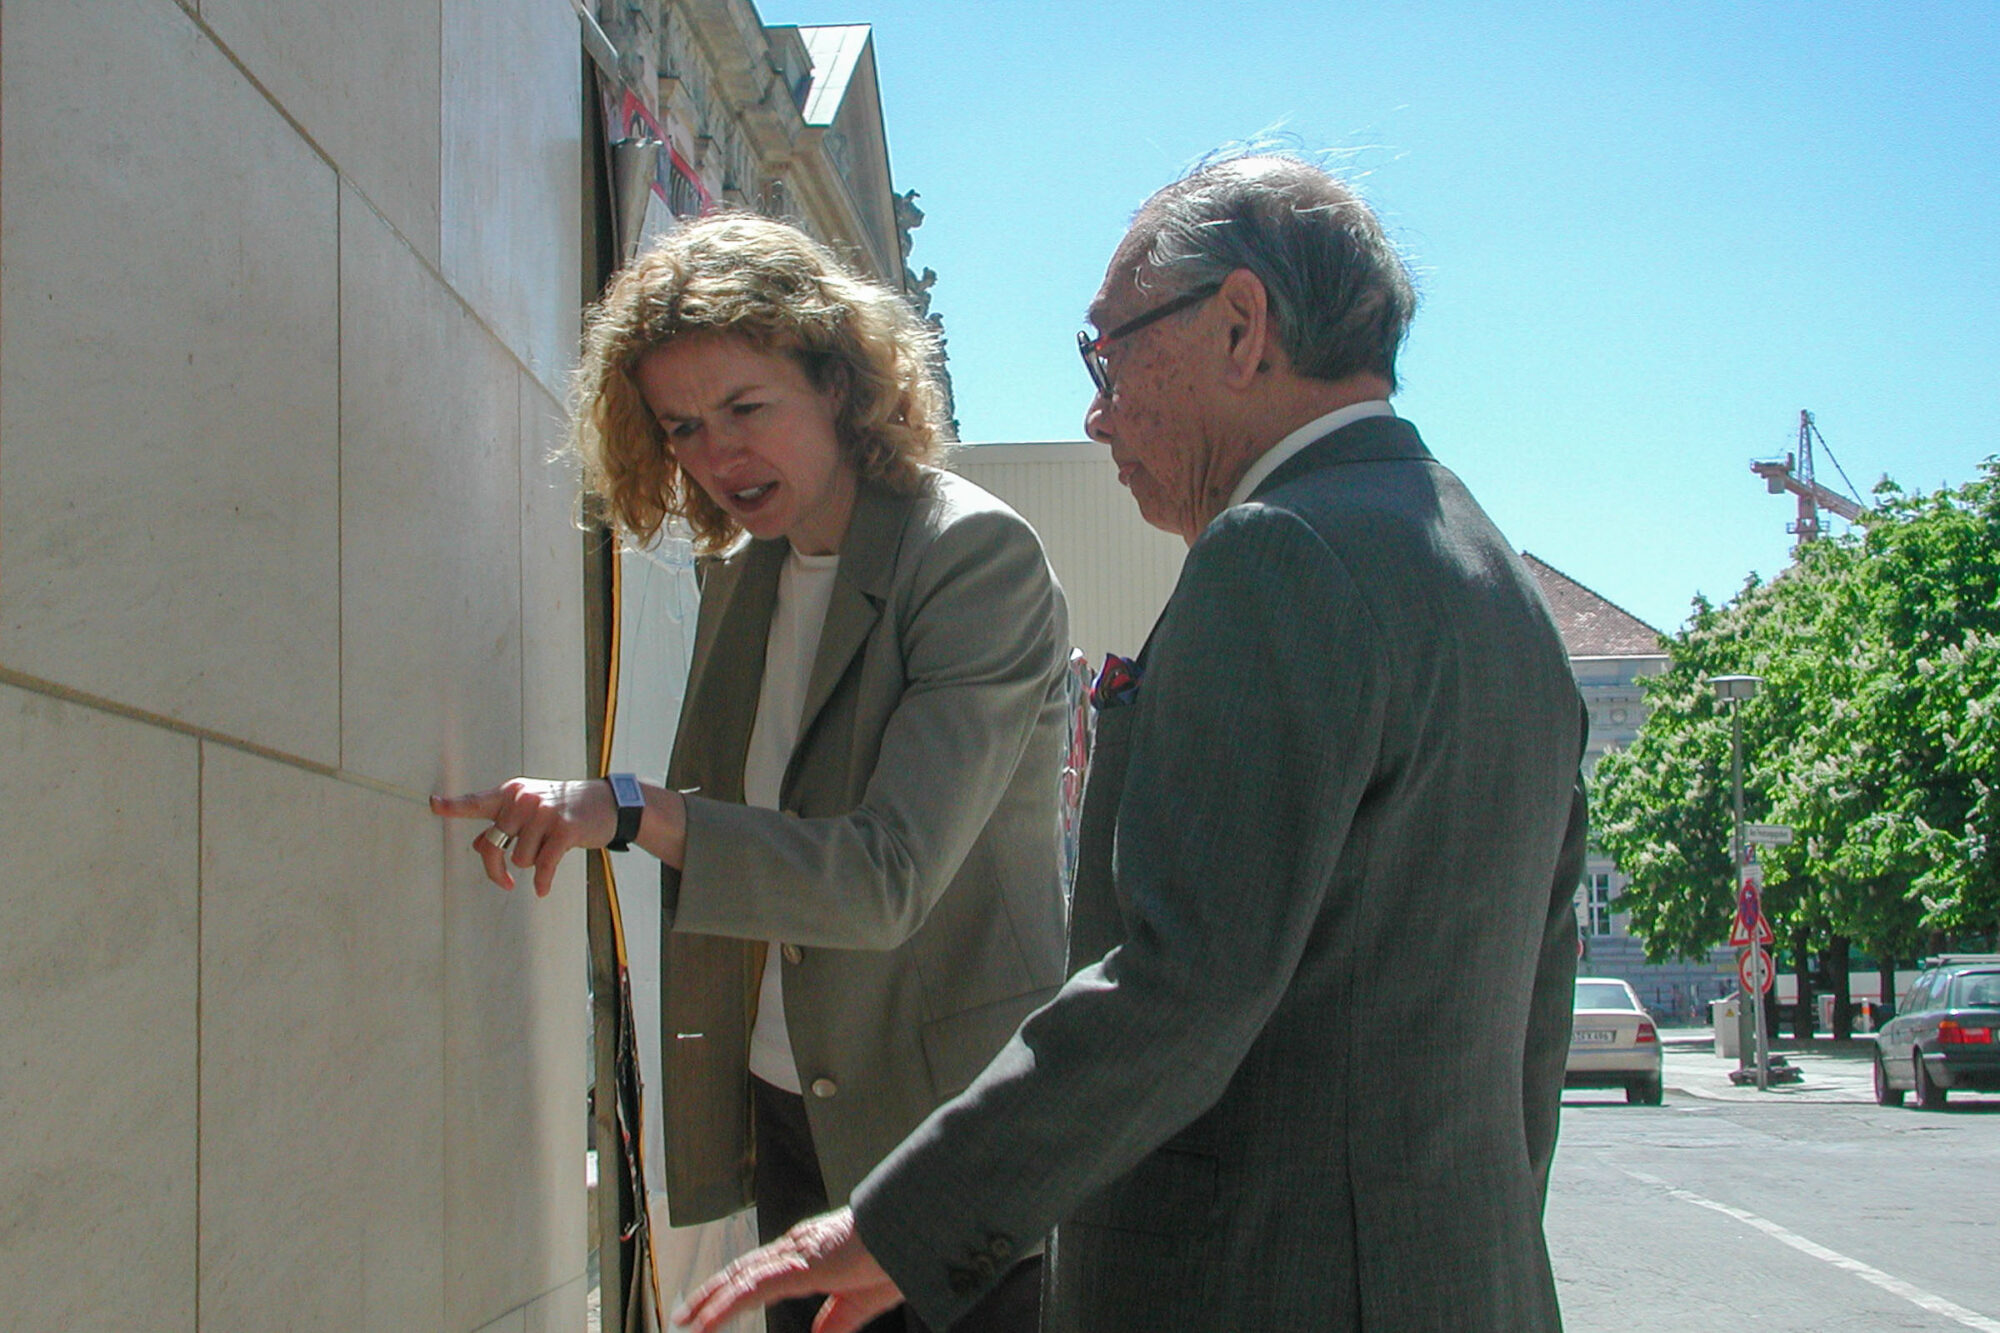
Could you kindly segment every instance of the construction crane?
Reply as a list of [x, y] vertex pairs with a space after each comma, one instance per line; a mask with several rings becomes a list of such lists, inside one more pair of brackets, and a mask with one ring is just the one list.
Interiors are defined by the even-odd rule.
[[1817, 483], [1814, 476], [1814, 440], [1831, 455], [1810, 411], [1801, 410], [1796, 454], [1786, 454], [1783, 461], [1752, 461], [1751, 470], [1765, 480], [1770, 494], [1790, 492], [1797, 497], [1797, 519], [1787, 525], [1787, 531], [1797, 535], [1797, 549], [1822, 536], [1823, 528], [1818, 511], [1825, 509], [1850, 522], [1859, 521], [1866, 511], [1858, 502]]

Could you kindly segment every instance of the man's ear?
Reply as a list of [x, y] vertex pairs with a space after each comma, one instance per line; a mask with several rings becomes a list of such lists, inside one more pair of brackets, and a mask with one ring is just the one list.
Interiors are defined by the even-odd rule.
[[1270, 368], [1274, 346], [1267, 291], [1260, 278], [1247, 269], [1237, 269], [1226, 278], [1215, 298], [1226, 319], [1227, 365], [1223, 380], [1230, 388], [1249, 390], [1259, 373]]

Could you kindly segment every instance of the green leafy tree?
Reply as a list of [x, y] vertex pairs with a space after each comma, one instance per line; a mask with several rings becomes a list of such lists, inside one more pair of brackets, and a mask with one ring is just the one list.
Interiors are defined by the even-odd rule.
[[2000, 801], [1994, 792], [2000, 773], [2000, 462], [1988, 460], [1977, 479], [1954, 490], [1913, 497], [1888, 486], [1878, 490], [1881, 517], [1868, 528], [1854, 583], [1856, 599], [1870, 614], [1881, 666], [1868, 711], [1876, 757], [1884, 771], [1882, 849], [1910, 871], [1910, 885], [1927, 929], [1945, 936], [1990, 935], [2000, 926]]
[[1898, 662], [1879, 631], [1879, 600], [1863, 542], [1816, 542], [1787, 576], [1783, 609], [1770, 624], [1765, 661], [1774, 702], [1787, 715], [1781, 740], [1760, 761], [1773, 820], [1795, 828], [1796, 841], [1766, 853], [1767, 872], [1815, 910], [1827, 938], [1859, 941], [1880, 958], [1910, 956], [1921, 947], [1922, 904], [1908, 890], [1925, 866], [1911, 820], [1900, 809], [1908, 784], [1899, 745], [1885, 730], [1885, 704], [1899, 675]]
[[1698, 599], [1688, 623], [1668, 640], [1669, 670], [1645, 683], [1650, 716], [1633, 745], [1602, 760], [1593, 781], [1594, 836], [1631, 880], [1621, 901], [1652, 957], [1697, 956], [1725, 940], [1732, 909], [1729, 721], [1706, 682], [1717, 674], [1756, 674], [1765, 686], [1743, 709], [1745, 798], [1747, 815], [1794, 826], [1796, 842], [1764, 851], [1766, 914], [1795, 951], [1837, 949], [1841, 973], [1850, 939], [1884, 959], [1907, 958], [1955, 938], [1983, 938], [2000, 929], [2000, 493], [2000, 463], [1988, 461], [1976, 480], [1955, 489], [1914, 497], [1885, 482], [1864, 531], [1811, 545], [1796, 565], [1768, 584], [1752, 580], [1724, 607]]

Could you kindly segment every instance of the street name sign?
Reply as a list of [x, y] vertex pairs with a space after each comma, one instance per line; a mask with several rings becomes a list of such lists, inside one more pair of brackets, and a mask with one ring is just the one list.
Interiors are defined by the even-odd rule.
[[1749, 823], [1744, 826], [1745, 841], [1753, 845], [1785, 845], [1794, 842], [1794, 828], [1784, 825]]

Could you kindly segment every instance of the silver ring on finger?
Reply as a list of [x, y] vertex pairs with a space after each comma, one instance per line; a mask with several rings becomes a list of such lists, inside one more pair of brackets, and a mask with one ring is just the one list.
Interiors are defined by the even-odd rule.
[[495, 825], [487, 829], [483, 835], [486, 841], [497, 849], [503, 852], [510, 850], [517, 840], [517, 835], [508, 833]]

